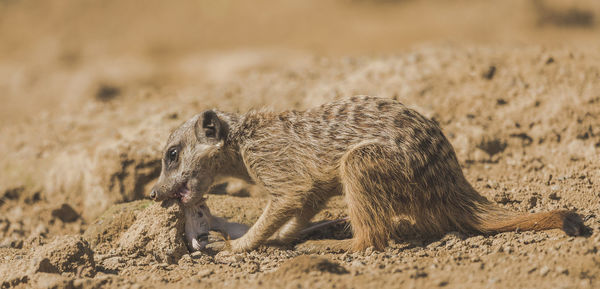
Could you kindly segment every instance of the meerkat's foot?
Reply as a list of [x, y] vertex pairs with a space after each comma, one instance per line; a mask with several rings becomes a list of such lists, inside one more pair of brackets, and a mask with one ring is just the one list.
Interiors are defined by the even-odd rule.
[[341, 252], [352, 251], [352, 239], [347, 239], [345, 240], [309, 240], [303, 243], [299, 244], [295, 246], [295, 250], [306, 253], [322, 253]]

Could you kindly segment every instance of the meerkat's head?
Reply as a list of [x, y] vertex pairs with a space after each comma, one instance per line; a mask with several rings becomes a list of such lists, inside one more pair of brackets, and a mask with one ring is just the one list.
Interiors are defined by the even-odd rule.
[[215, 180], [221, 160], [221, 153], [227, 137], [229, 127], [227, 121], [214, 110], [208, 110], [191, 118], [170, 134], [163, 153], [161, 175], [149, 196], [158, 202], [168, 198], [176, 198], [186, 205], [194, 205], [203, 201], [203, 197]]

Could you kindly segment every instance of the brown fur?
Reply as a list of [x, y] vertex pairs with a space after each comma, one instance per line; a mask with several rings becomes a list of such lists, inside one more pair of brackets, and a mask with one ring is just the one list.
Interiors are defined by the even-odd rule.
[[288, 111], [277, 113], [266, 111], [253, 111], [240, 115], [208, 111], [191, 119], [170, 136], [166, 149], [180, 147], [181, 153], [178, 166], [163, 163], [163, 171], [154, 193], [156, 200], [171, 196], [181, 182], [190, 182], [191, 198], [182, 198], [188, 206], [194, 206], [214, 180], [223, 176], [234, 176], [259, 185], [272, 197], [260, 218], [243, 237], [230, 242], [229, 249], [236, 251], [251, 250], [276, 233], [276, 238], [288, 242], [296, 237], [298, 233], [323, 206], [330, 197], [343, 193], [348, 205], [348, 213], [354, 236], [351, 245], [353, 250], [362, 250], [370, 246], [381, 249], [387, 246], [388, 239], [395, 235], [393, 220], [396, 216], [408, 216], [415, 221], [414, 228], [422, 234], [438, 235], [451, 231], [493, 233], [516, 230], [539, 230], [561, 228], [571, 235], [581, 234], [584, 227], [578, 215], [566, 211], [532, 214], [513, 213], [498, 207], [479, 194], [465, 179], [451, 145], [435, 122], [391, 99], [366, 96], [358, 96], [326, 104], [306, 111]]

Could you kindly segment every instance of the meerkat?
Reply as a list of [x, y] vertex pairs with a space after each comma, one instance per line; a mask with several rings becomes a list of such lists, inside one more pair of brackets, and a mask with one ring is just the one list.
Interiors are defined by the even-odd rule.
[[560, 228], [570, 235], [581, 235], [585, 228], [580, 217], [574, 212], [563, 210], [531, 214], [512, 212], [498, 206], [477, 192], [465, 178], [453, 148], [436, 122], [395, 100], [369, 96], [353, 96], [303, 111], [274, 112], [267, 110], [255, 110], [242, 114], [208, 110], [189, 119], [170, 135], [165, 148], [161, 174], [151, 194], [152, 198], [158, 201], [168, 198], [177, 198], [186, 206], [194, 207], [213, 183], [220, 177], [235, 177], [260, 186], [271, 197], [261, 216], [242, 237], [225, 242], [215, 242], [207, 245], [213, 249], [237, 252], [252, 250], [270, 238], [286, 242], [294, 240], [333, 195], [344, 195], [353, 236], [345, 246], [347, 250], [363, 250], [369, 247], [381, 250], [386, 247], [390, 238], [396, 237], [393, 220], [398, 216], [408, 216], [414, 220], [414, 228], [425, 235], [441, 235], [450, 231], [492, 233], [518, 230], [540, 230]]

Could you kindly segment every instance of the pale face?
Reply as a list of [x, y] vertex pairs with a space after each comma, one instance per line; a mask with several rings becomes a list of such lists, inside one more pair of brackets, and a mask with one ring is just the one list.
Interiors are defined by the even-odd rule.
[[178, 199], [185, 205], [192, 206], [201, 202], [204, 195], [213, 183], [215, 176], [215, 167], [216, 163], [215, 156], [220, 151], [220, 143], [214, 143], [204, 142], [202, 138], [197, 137], [194, 128], [199, 116], [197, 116], [189, 120], [174, 131], [169, 138], [163, 154], [161, 174], [150, 196], [155, 200], [160, 201], [169, 198], [174, 198]]

